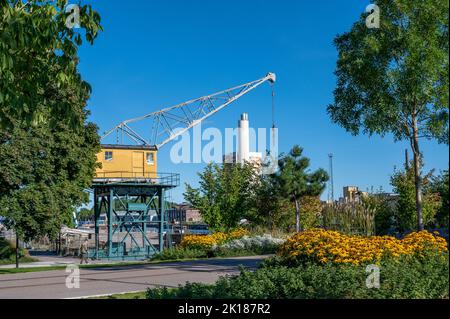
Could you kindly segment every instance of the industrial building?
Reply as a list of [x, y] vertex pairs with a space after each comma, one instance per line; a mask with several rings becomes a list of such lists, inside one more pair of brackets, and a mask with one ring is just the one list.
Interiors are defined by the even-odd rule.
[[250, 152], [250, 143], [249, 118], [247, 113], [242, 113], [239, 121], [238, 122], [237, 147], [237, 151], [229, 154], [224, 155], [223, 159], [224, 163], [235, 164], [237, 163], [242, 164], [246, 162], [251, 163], [257, 168], [260, 168], [262, 164], [262, 152]]
[[343, 189], [343, 197], [342, 201], [345, 202], [360, 202], [363, 198], [368, 196], [368, 192], [360, 191], [358, 187], [356, 186], [344, 186]]

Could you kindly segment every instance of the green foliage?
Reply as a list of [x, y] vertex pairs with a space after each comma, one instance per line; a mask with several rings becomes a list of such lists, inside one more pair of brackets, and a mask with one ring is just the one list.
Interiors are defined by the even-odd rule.
[[360, 130], [369, 134], [381, 134], [392, 133], [397, 140], [413, 138], [412, 133], [413, 116], [418, 121], [420, 129], [419, 135], [448, 143], [448, 16], [449, 4], [447, 0], [429, 0], [417, 2], [405, 0], [378, 0], [373, 2], [381, 8], [380, 29], [366, 27], [366, 13], [352, 27], [350, 31], [336, 37], [335, 42], [339, 54], [336, 72], [338, 84], [334, 92], [335, 102], [327, 108], [333, 121], [339, 124], [353, 134], [358, 134]]
[[305, 196], [319, 196], [325, 188], [325, 184], [328, 179], [328, 174], [323, 169], [319, 169], [313, 172], [309, 171], [310, 162], [308, 158], [302, 156], [303, 149], [296, 144], [291, 150], [289, 154], [282, 157], [279, 161], [279, 166], [280, 168], [276, 176], [278, 184], [278, 188], [281, 196], [288, 198], [291, 202], [295, 203], [296, 211], [296, 229], [298, 232], [302, 228], [300, 223], [301, 219], [300, 214], [301, 210], [300, 205], [301, 204], [300, 200]]
[[[163, 252], [153, 255], [151, 259], [152, 261], [157, 260], [173, 260], [190, 259], [203, 258], [226, 257], [249, 256], [271, 254], [275, 253], [279, 245], [273, 244], [273, 243], [262, 245], [256, 243], [252, 245], [237, 245], [233, 243], [237, 241], [242, 241], [242, 239], [232, 240], [231, 245], [222, 245], [214, 247], [210, 249], [191, 248], [179, 246], [163, 250]], [[250, 237], [247, 241], [251, 241]]]
[[248, 163], [244, 165], [235, 165], [223, 164], [222, 166], [210, 164], [205, 168], [204, 172], [200, 173], [200, 187], [196, 188], [186, 185], [185, 199], [200, 211], [205, 222], [214, 230], [224, 230], [236, 227], [241, 218], [245, 218], [250, 221], [252, 227], [262, 226], [267, 227], [272, 231], [276, 228], [281, 229], [289, 229], [295, 222], [295, 213], [298, 206], [298, 215], [302, 224], [306, 228], [316, 227], [318, 221], [317, 217], [320, 212], [320, 201], [319, 196], [325, 187], [325, 183], [328, 179], [327, 173], [321, 169], [313, 172], [309, 171], [309, 159], [302, 157], [302, 148], [295, 146], [288, 155], [281, 158], [279, 162], [281, 170], [277, 174], [271, 175], [259, 175], [252, 164]]
[[170, 260], [187, 259], [204, 258], [208, 257], [207, 252], [207, 251], [201, 249], [197, 249], [181, 247], [175, 247], [163, 250], [163, 252], [159, 253], [156, 254], [152, 256], [151, 260]]
[[398, 226], [396, 216], [396, 206], [395, 201], [392, 201], [389, 196], [382, 194], [369, 194], [368, 196], [363, 198], [364, 204], [372, 209], [375, 215], [374, 219], [375, 227], [375, 235], [384, 235], [391, 234], [398, 231]]
[[89, 84], [81, 80], [77, 70], [77, 49], [82, 43], [82, 34], [88, 43], [92, 44], [101, 28], [99, 14], [89, 5], [80, 6], [80, 29], [70, 29], [65, 25], [70, 13], [65, 12], [67, 0], [52, 1], [48, 0], [14, 1], [0, 0], [0, 127], [10, 127], [15, 125], [14, 119], [19, 118], [28, 125], [36, 125], [43, 122], [48, 122], [53, 125], [58, 123], [59, 118], [53, 115], [66, 114], [66, 119], [73, 125], [77, 125], [79, 118], [79, 110], [73, 100], [69, 98], [53, 99], [58, 90], [82, 86], [81, 92], [90, 91]]
[[319, 196], [305, 196], [300, 199], [300, 217], [301, 224], [304, 230], [309, 230], [307, 229], [315, 228], [320, 226], [320, 221], [322, 209], [322, 204]]
[[[5, 225], [9, 228], [13, 228], [22, 239], [28, 240], [45, 235], [55, 238], [62, 224], [70, 225], [74, 209], [89, 200], [88, 195], [83, 190], [89, 187], [96, 167], [96, 154], [100, 149], [97, 128], [94, 124], [87, 122], [88, 113], [85, 108], [91, 92], [90, 86], [82, 80], [77, 68], [78, 64], [77, 49], [81, 42], [81, 36], [65, 26], [65, 21], [68, 16], [63, 10], [68, 1], [50, 1], [0, 1], [0, 38], [0, 61], [10, 61], [0, 65], [0, 160], [0, 214], [6, 218]], [[91, 44], [101, 28], [99, 24], [100, 16], [89, 6], [81, 6], [81, 31]]]
[[[0, 169], [3, 173], [0, 177], [0, 214], [6, 218], [5, 225], [10, 228], [14, 228], [24, 240], [32, 239], [38, 236], [49, 235], [52, 239], [56, 236], [62, 224], [69, 225], [75, 208], [88, 201], [88, 194], [82, 191], [89, 187], [96, 167], [96, 154], [99, 150], [99, 139], [96, 126], [91, 123], [82, 124], [81, 128], [73, 128], [62, 121], [54, 128], [44, 125], [28, 128], [17, 121], [13, 129], [0, 130]], [[82, 110], [85, 104], [85, 100], [73, 102]], [[86, 117], [86, 113], [79, 120], [83, 123]]]
[[[393, 187], [393, 191], [399, 195], [396, 210], [396, 218], [400, 232], [408, 231], [415, 228], [416, 222], [415, 190], [414, 177], [414, 170], [411, 168], [405, 171], [399, 171], [393, 174], [391, 178], [391, 183]], [[441, 206], [441, 200], [438, 193], [434, 193], [430, 185], [431, 172], [422, 178], [422, 182], [424, 191], [423, 198], [423, 209], [422, 213], [425, 227], [432, 227], [435, 222], [435, 217]]]
[[412, 258], [406, 258], [398, 262], [394, 261], [386, 261], [380, 265], [380, 288], [366, 288], [366, 281], [368, 274], [363, 266], [351, 266], [321, 265], [310, 263], [296, 267], [288, 267], [277, 261], [266, 262], [265, 266], [253, 272], [247, 271], [242, 269], [240, 275], [220, 278], [215, 284], [188, 283], [175, 289], [159, 288], [149, 289], [146, 295], [147, 299], [184, 299], [207, 298], [277, 299], [291, 298], [314, 299], [336, 299], [347, 298], [351, 299], [396, 298], [448, 298], [449, 279], [448, 268], [448, 255], [444, 256], [430, 255], [425, 262]]
[[251, 226], [254, 231], [260, 231], [261, 234], [267, 233], [267, 229], [270, 233], [282, 231], [288, 231], [295, 222], [295, 208], [289, 198], [282, 197], [276, 175], [261, 175], [259, 182], [256, 188], [256, 192], [255, 209], [252, 216], [249, 216], [249, 220], [252, 222]]
[[446, 170], [439, 175], [440, 176], [433, 177], [431, 183], [430, 187], [433, 193], [439, 194], [441, 201], [441, 206], [437, 213], [435, 218], [437, 227], [444, 227], [449, 228], [449, 172], [450, 171]]
[[377, 0], [373, 2], [381, 8], [380, 28], [367, 28], [366, 23], [366, 14], [361, 15], [360, 19], [353, 25], [350, 31], [336, 37], [335, 42], [338, 52], [338, 58], [336, 70], [337, 87], [334, 91], [334, 103], [328, 106], [328, 112], [333, 122], [337, 123], [353, 135], [362, 132], [369, 135], [378, 134], [382, 136], [392, 134], [396, 140], [408, 140], [414, 155], [416, 202], [416, 224], [420, 230], [424, 227], [421, 197], [421, 173], [422, 155], [419, 145], [419, 138], [433, 139], [439, 142], [448, 144], [449, 113], [448, 94], [449, 63], [448, 18], [449, 4], [448, 0], [425, 0], [421, 1], [399, 0]]
[[[14, 244], [6, 240], [7, 239], [0, 238], [0, 265], [3, 264], [11, 264], [15, 263], [15, 256], [16, 252]], [[19, 261], [22, 262], [28, 262], [37, 261], [29, 256], [28, 256], [27, 252], [25, 249], [21, 248], [19, 251]]]
[[228, 230], [236, 227], [241, 218], [245, 218], [254, 209], [255, 191], [255, 186], [258, 181], [255, 169], [251, 164], [239, 165], [233, 165], [225, 164], [219, 165], [210, 163], [201, 174], [199, 172], [200, 182], [200, 187], [196, 189], [186, 183], [186, 191], [184, 194], [185, 199], [196, 208], [200, 210], [203, 219], [209, 226], [213, 230]]
[[[93, 208], [89, 209], [85, 208], [83, 208], [78, 211], [77, 216], [79, 220], [90, 220], [94, 218], [94, 210]], [[115, 207], [117, 207], [116, 205]]]

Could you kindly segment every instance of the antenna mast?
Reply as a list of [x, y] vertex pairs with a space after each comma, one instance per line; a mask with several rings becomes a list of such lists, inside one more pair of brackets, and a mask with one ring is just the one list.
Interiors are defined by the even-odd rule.
[[333, 171], [333, 154], [331, 153], [328, 154], [329, 160], [329, 176], [330, 174], [329, 182], [328, 201], [330, 203], [334, 203], [334, 190]]

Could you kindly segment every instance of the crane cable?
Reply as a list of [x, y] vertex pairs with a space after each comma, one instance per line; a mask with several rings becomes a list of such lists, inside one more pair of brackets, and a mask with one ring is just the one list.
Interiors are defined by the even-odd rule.
[[272, 92], [272, 128], [275, 128], [275, 96], [274, 83], [270, 83]]
[[[272, 121], [271, 136], [271, 143], [275, 143], [275, 128], [276, 130], [275, 121], [275, 95], [274, 82], [270, 83], [272, 94], [271, 92], [272, 98]], [[273, 156], [271, 153], [274, 145], [270, 145], [269, 152], [268, 150], [268, 155]]]

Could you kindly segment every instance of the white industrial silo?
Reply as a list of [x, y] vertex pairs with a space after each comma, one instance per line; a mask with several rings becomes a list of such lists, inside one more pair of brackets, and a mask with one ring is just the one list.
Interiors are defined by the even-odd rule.
[[238, 122], [238, 139], [237, 158], [237, 162], [240, 163], [244, 163], [244, 161], [249, 161], [250, 150], [249, 147], [249, 126], [248, 115], [247, 113], [243, 113], [242, 115], [241, 113], [241, 118]]

